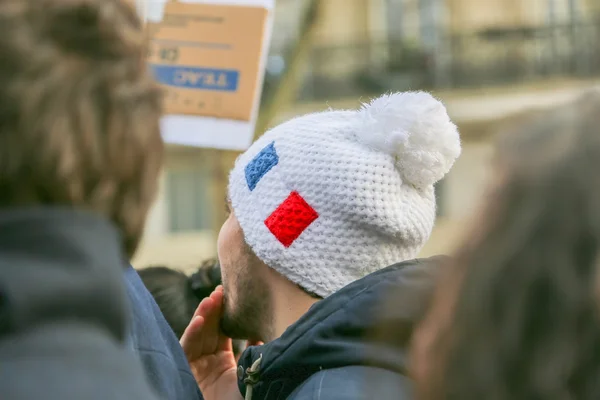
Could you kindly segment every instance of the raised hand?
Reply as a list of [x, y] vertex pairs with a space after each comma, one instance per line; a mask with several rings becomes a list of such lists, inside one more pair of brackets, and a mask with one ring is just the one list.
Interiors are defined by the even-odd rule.
[[236, 361], [234, 355], [231, 339], [225, 336], [220, 332], [219, 323], [223, 309], [223, 289], [220, 285], [210, 296], [202, 300], [180, 341], [186, 355], [192, 371], [203, 395], [205, 400], [238, 400], [242, 398], [237, 385]]

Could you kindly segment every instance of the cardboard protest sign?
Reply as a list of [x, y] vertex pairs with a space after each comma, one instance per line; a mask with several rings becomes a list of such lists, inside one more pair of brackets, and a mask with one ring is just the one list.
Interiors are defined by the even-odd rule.
[[181, 0], [177, 1], [157, 0], [146, 0], [142, 7], [138, 6], [138, 11], [146, 20], [151, 43], [148, 61], [156, 80], [165, 88], [165, 116], [161, 122], [165, 142], [192, 146], [242, 150], [248, 147], [252, 141], [259, 103], [267, 52], [271, 34], [274, 0]]

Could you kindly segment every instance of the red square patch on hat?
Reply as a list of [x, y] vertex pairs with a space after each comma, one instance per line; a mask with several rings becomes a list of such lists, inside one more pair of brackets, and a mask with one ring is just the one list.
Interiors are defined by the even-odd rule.
[[290, 195], [265, 221], [266, 226], [281, 243], [288, 249], [300, 236], [319, 216], [319, 215], [304, 199], [298, 192], [294, 191]]

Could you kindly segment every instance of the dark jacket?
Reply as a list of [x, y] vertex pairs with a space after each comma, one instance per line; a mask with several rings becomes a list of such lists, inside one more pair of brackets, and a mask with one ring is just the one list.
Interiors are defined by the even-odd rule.
[[138, 274], [131, 266], [125, 270], [125, 277], [127, 289], [132, 306], [132, 323], [129, 341], [135, 352], [139, 354], [149, 379], [162, 400], [193, 400], [202, 399], [199, 389], [191, 372], [186, 358], [177, 338], [165, 319], [154, 299], [144, 285]]
[[0, 397], [4, 399], [95, 400], [143, 400], [156, 399], [146, 379], [138, 359], [125, 345], [128, 305], [122, 277], [123, 257], [117, 232], [104, 220], [89, 214], [57, 209], [34, 209], [30, 210], [13, 210], [0, 213]]
[[[411, 384], [407, 377], [407, 349], [415, 322], [421, 318], [431, 296], [434, 278], [440, 259], [428, 259], [405, 262], [379, 271], [349, 285], [327, 298], [318, 302], [278, 339], [263, 346], [250, 348], [242, 356], [238, 373], [240, 390], [244, 396], [252, 385], [252, 400], [363, 399], [412, 399]], [[253, 365], [258, 368], [258, 372], [246, 373]]]

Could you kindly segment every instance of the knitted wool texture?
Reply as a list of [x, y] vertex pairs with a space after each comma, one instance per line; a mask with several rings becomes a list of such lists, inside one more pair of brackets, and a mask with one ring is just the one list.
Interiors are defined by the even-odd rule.
[[458, 131], [440, 102], [425, 92], [408, 92], [382, 96], [356, 111], [329, 111], [301, 116], [271, 129], [238, 158], [230, 177], [229, 194], [235, 216], [239, 221], [247, 242], [258, 257], [270, 267], [310, 292], [326, 297], [348, 284], [368, 274], [392, 264], [414, 258], [430, 236], [436, 216], [434, 185], [448, 172], [461, 151]]

